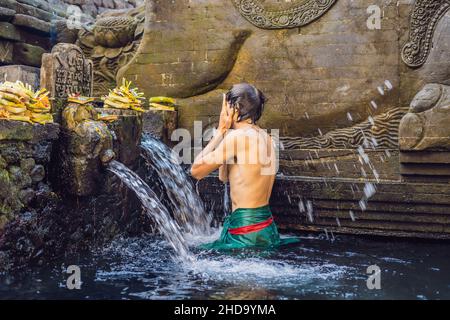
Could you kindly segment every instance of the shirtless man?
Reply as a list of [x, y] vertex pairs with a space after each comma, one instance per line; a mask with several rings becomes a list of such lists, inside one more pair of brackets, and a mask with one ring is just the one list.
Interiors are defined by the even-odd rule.
[[[221, 236], [216, 242], [202, 246], [205, 248], [218, 249], [229, 249], [251, 247], [273, 247], [281, 244], [280, 238], [270, 210], [269, 203], [277, 168], [277, 159], [272, 139], [266, 132], [256, 125], [262, 113], [266, 99], [261, 91], [249, 84], [244, 83], [233, 86], [229, 92], [224, 96], [218, 128], [213, 138], [200, 154], [195, 159], [190, 172], [193, 177], [200, 180], [219, 168], [219, 179], [224, 182], [230, 181], [231, 196], [233, 213], [226, 218]], [[283, 243], [296, 241], [296, 239], [284, 239]]]

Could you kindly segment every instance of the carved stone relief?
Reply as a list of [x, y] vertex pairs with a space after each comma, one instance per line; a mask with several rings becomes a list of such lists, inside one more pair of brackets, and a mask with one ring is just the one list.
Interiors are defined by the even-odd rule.
[[437, 24], [439, 21], [450, 8], [450, 0], [416, 0], [416, 2], [411, 15], [409, 40], [404, 46], [402, 52], [402, 60], [411, 68], [421, 67], [426, 61], [433, 45], [432, 41], [434, 32]]
[[448, 125], [450, 117], [450, 87], [439, 84], [427, 84], [415, 97], [412, 102], [409, 112], [402, 120], [400, 126], [400, 150], [405, 151], [442, 150], [450, 150], [450, 130]]
[[106, 94], [115, 84], [117, 71], [131, 60], [138, 48], [143, 34], [143, 28], [145, 17], [145, 13], [144, 6], [120, 14], [106, 13], [98, 17], [92, 30], [81, 30], [79, 34], [77, 43], [86, 55], [92, 59], [94, 66], [94, 92], [98, 95]]
[[234, 4], [239, 11], [247, 20], [258, 28], [267, 29], [280, 29], [300, 27], [308, 24], [317, 19], [327, 12], [337, 0], [306, 0], [298, 1], [288, 9], [282, 10], [270, 10], [259, 0], [233, 0]]
[[308, 149], [353, 149], [361, 146], [370, 147], [374, 149], [394, 149], [398, 147], [398, 129], [400, 121], [408, 108], [396, 108], [385, 113], [376, 116], [352, 127], [333, 130], [321, 136], [309, 137], [282, 137], [280, 140], [285, 150]]

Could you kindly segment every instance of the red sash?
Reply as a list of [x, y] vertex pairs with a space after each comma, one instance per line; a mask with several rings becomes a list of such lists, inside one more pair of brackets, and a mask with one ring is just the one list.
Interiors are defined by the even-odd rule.
[[235, 228], [229, 228], [228, 232], [233, 235], [243, 235], [259, 231], [269, 226], [273, 223], [273, 217], [270, 217], [268, 220], [258, 223], [246, 226]]

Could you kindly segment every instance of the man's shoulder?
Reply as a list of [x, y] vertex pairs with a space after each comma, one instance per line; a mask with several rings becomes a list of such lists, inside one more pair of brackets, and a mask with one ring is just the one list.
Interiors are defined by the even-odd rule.
[[233, 137], [236, 136], [258, 136], [262, 134], [262, 135], [267, 136], [268, 134], [266, 130], [260, 128], [257, 130], [254, 128], [239, 128], [237, 129], [231, 129], [227, 131], [227, 136]]

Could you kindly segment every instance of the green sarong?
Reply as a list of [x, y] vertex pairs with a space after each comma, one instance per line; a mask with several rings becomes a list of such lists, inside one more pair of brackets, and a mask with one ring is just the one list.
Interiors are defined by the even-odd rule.
[[202, 245], [201, 248], [206, 249], [214, 249], [218, 250], [237, 249], [247, 248], [251, 247], [256, 248], [269, 248], [292, 243], [298, 242], [299, 238], [280, 238], [277, 227], [273, 219], [269, 205], [258, 208], [250, 209], [238, 209], [225, 219], [222, 232], [220, 238], [214, 242]]

